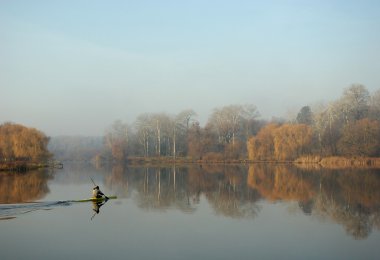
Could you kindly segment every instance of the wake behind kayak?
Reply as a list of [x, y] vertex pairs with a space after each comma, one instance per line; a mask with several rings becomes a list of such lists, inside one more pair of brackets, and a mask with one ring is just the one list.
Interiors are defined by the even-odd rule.
[[[79, 200], [56, 201], [44, 202], [32, 202], [16, 204], [0, 204], [0, 220], [12, 219], [19, 215], [21, 215], [39, 210], [50, 210], [57, 207], [66, 206], [70, 206], [75, 203], [86, 202], [92, 202], [97, 203], [106, 202], [106, 198], [91, 198]], [[108, 199], [117, 199], [117, 196], [109, 196]]]

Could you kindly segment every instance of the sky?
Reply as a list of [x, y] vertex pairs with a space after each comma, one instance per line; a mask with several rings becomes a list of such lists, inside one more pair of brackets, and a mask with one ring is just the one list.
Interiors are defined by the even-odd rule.
[[233, 104], [255, 104], [263, 119], [285, 116], [289, 111], [297, 111], [303, 106], [317, 102], [333, 100], [340, 97], [344, 88], [357, 83], [365, 85], [370, 92], [380, 89], [380, 1], [320, 1], [242, 1], [238, 0], [150, 1], [109, 1], [87, 0], [44, 1], [0, 0], [0, 123], [9, 121], [40, 129], [49, 136], [66, 135], [101, 135], [116, 119], [132, 124], [141, 113], [166, 113], [174, 115], [186, 109], [193, 109], [198, 115], [198, 120], [204, 125], [214, 109]]

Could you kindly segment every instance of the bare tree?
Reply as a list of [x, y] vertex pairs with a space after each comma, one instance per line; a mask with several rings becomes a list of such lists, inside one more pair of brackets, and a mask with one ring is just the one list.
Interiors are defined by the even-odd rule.
[[380, 89], [373, 93], [373, 94], [370, 99], [369, 116], [372, 119], [379, 120], [380, 122]]
[[215, 109], [208, 122], [213, 126], [216, 131], [218, 135], [219, 142], [224, 145], [231, 143], [232, 147], [232, 151], [234, 150], [238, 133], [242, 132], [246, 132], [245, 138], [244, 142], [247, 140], [250, 129], [252, 126], [252, 122], [258, 115], [258, 113], [255, 106], [251, 105], [241, 106], [243, 105], [232, 105], [219, 108]]
[[143, 147], [144, 152], [144, 156], [147, 157], [149, 156], [149, 152], [150, 140], [152, 134], [151, 125], [151, 116], [148, 114], [142, 114], [137, 117], [135, 124], [136, 129], [139, 142]]
[[113, 123], [113, 124], [107, 131], [106, 135], [105, 136], [105, 141], [106, 145], [111, 152], [113, 158], [117, 160], [118, 161], [123, 161], [125, 160], [127, 155], [128, 139], [129, 139], [128, 132], [128, 126], [121, 121], [122, 120], [118, 120]]
[[[194, 122], [194, 118], [197, 114], [191, 109], [188, 109], [181, 112], [174, 118], [172, 123], [173, 143], [173, 155], [174, 159], [176, 157], [178, 142], [179, 141], [180, 145], [180, 149], [184, 152], [187, 152], [187, 144], [186, 140], [188, 139], [188, 134], [190, 126], [190, 124]], [[178, 139], [177, 136], [182, 138]]]
[[343, 95], [339, 101], [340, 108], [345, 124], [358, 120], [362, 119], [366, 117], [368, 113], [370, 97], [369, 93], [365, 86], [358, 84], [354, 84], [347, 88], [343, 91]]

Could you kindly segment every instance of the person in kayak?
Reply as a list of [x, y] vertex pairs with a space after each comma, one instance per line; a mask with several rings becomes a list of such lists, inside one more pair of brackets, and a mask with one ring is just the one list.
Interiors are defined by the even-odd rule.
[[103, 198], [103, 196], [106, 200], [110, 199], [100, 190], [99, 186], [95, 186], [93, 189], [92, 194], [93, 194], [93, 198]]

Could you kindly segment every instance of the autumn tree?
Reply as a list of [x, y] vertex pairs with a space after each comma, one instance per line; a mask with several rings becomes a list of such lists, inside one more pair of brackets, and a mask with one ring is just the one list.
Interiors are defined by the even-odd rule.
[[51, 156], [47, 148], [48, 143], [49, 139], [44, 133], [34, 128], [29, 128], [18, 124], [8, 123], [0, 125], [0, 157], [3, 160], [38, 160], [45, 159]]
[[307, 147], [311, 144], [312, 140], [312, 128], [304, 124], [285, 124], [275, 130], [273, 134], [274, 151], [274, 155], [277, 160], [293, 160], [307, 152]]
[[259, 160], [263, 161], [268, 160], [274, 160], [274, 132], [280, 125], [271, 123], [267, 125], [260, 130], [257, 135], [250, 137], [247, 143], [248, 159], [251, 160]]
[[342, 136], [339, 141], [338, 145], [340, 153], [343, 155], [347, 155], [372, 156], [379, 155], [380, 149], [380, 125], [379, 121], [366, 119], [363, 119], [358, 121], [351, 123], [344, 127]]
[[274, 124], [270, 124], [263, 128], [262, 128], [256, 136], [250, 138], [247, 144], [248, 154], [248, 158], [251, 160], [293, 160], [307, 152], [307, 148], [312, 140], [312, 128], [304, 124], [286, 124], [280, 125]]

